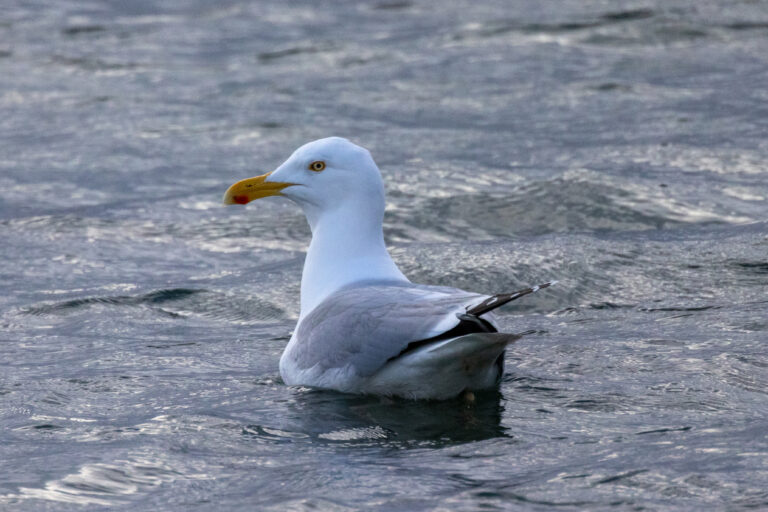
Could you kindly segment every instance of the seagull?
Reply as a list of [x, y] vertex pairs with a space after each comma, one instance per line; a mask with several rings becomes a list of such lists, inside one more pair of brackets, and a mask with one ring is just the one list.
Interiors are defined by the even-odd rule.
[[339, 136], [309, 142], [298, 149], [275, 171], [235, 183], [224, 194], [223, 203], [244, 205], [259, 198], [283, 195], [302, 208], [311, 229], [312, 237], [302, 271], [299, 321], [279, 361], [280, 374], [285, 384], [355, 393], [439, 400], [498, 386], [503, 372], [505, 348], [526, 333], [501, 333], [490, 311], [504, 304], [549, 286], [554, 282], [491, 296], [450, 287], [411, 283], [388, 253], [383, 236], [385, 193], [381, 174], [369, 151]]

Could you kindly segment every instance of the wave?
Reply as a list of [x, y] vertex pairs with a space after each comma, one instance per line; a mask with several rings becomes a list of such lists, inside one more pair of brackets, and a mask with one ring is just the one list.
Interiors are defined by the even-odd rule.
[[139, 295], [127, 295], [81, 298], [22, 308], [20, 313], [34, 316], [67, 315], [90, 307], [101, 306], [118, 308], [127, 307], [146, 307], [165, 315], [180, 317], [200, 316], [220, 320], [245, 323], [283, 320], [286, 316], [285, 310], [258, 297], [243, 297], [202, 289], [173, 288], [175, 289], [163, 289]]
[[694, 205], [672, 197], [663, 191], [639, 185], [622, 186], [608, 182], [605, 177], [592, 176], [588, 173], [574, 172], [549, 180], [532, 182], [515, 189], [509, 194], [501, 195], [485, 192], [425, 199], [408, 209], [398, 209], [391, 212], [389, 217], [392, 241], [444, 241], [460, 239], [488, 239], [500, 237], [532, 236], [553, 233], [576, 232], [607, 232], [657, 230], [689, 224], [732, 224], [750, 221], [752, 219]]

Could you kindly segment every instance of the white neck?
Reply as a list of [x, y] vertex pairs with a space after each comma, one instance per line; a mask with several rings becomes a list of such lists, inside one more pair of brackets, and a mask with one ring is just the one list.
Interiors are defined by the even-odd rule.
[[311, 205], [304, 205], [304, 210], [312, 231], [312, 239], [304, 265], [301, 284], [301, 319], [328, 296], [339, 289], [359, 281], [382, 280], [408, 282], [389, 255], [384, 242], [382, 227], [384, 208], [384, 201], [382, 196], [380, 206], [351, 201], [346, 202], [329, 211], [324, 211]]

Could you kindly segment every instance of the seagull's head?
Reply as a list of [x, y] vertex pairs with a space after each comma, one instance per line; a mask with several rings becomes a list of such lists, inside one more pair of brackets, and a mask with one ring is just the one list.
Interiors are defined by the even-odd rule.
[[330, 137], [307, 143], [296, 150], [285, 162], [272, 172], [237, 182], [226, 191], [223, 200], [225, 204], [245, 204], [256, 199], [271, 196], [284, 196], [299, 204], [310, 217], [343, 205], [355, 205], [383, 212], [384, 202], [384, 190], [380, 172], [368, 151], [341, 137]]

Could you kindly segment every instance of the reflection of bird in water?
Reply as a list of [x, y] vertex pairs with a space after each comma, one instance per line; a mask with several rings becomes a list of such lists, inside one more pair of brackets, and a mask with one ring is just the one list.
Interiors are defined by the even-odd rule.
[[379, 170], [368, 152], [344, 139], [334, 137], [311, 142], [298, 149], [274, 172], [238, 182], [229, 188], [223, 198], [226, 204], [243, 204], [262, 197], [280, 195], [287, 197], [302, 207], [312, 230], [312, 239], [304, 266], [301, 287], [301, 313], [297, 327], [280, 360], [280, 373], [287, 384], [333, 389], [346, 392], [391, 395], [412, 398], [449, 398], [464, 391], [491, 388], [497, 385], [503, 370], [503, 358], [506, 345], [520, 338], [518, 334], [500, 333], [488, 312], [512, 300], [546, 287], [549, 283], [508, 294], [489, 296], [448, 287], [429, 286], [411, 283], [395, 265], [384, 244], [382, 225], [385, 206], [384, 188]]
[[289, 413], [268, 427], [249, 425], [244, 430], [245, 434], [277, 442], [296, 442], [303, 438], [332, 442], [353, 443], [400, 443], [420, 445], [448, 445], [507, 436], [500, 422], [503, 411], [500, 393], [496, 390], [477, 392], [474, 402], [468, 403], [463, 397], [439, 401], [414, 401], [397, 398], [338, 394], [321, 391], [307, 391], [296, 393], [288, 408]]

